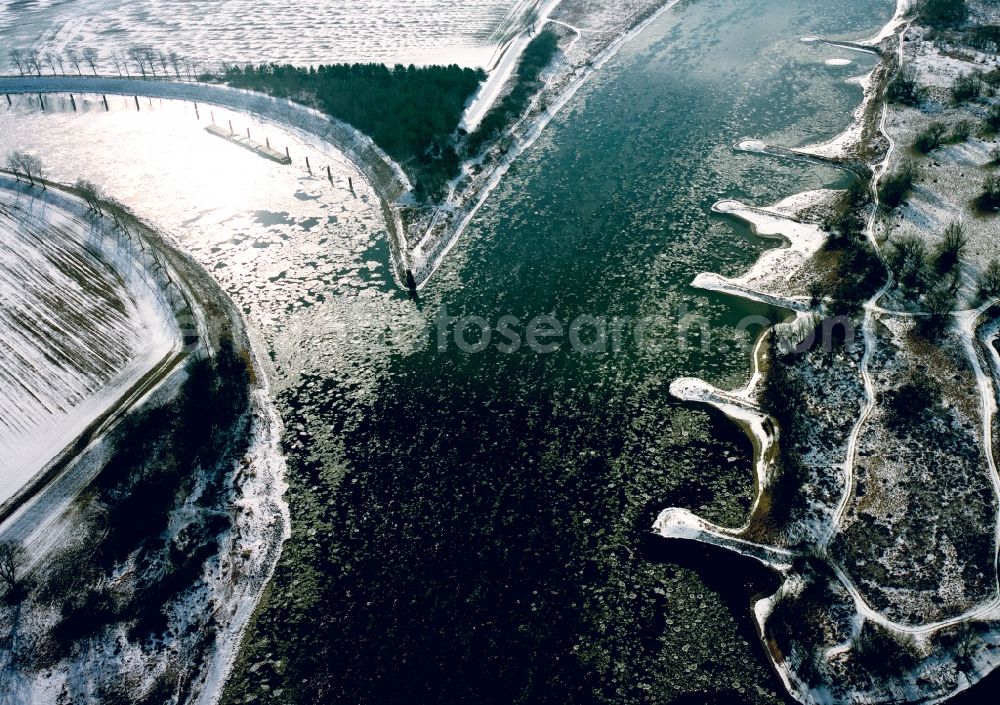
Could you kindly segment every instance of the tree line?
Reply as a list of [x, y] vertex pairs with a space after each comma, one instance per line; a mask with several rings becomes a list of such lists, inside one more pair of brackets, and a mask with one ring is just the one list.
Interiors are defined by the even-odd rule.
[[921, 0], [916, 7], [916, 14], [921, 23], [932, 28], [941, 29], [955, 27], [965, 22], [969, 15], [967, 0]]
[[548, 65], [558, 49], [558, 39], [554, 32], [547, 30], [541, 32], [528, 44], [523, 53], [516, 72], [516, 83], [512, 90], [487, 113], [476, 130], [469, 136], [467, 150], [472, 154], [476, 153], [489, 141], [499, 136], [508, 125], [525, 111], [533, 94], [538, 90], [540, 74]]
[[9, 154], [6, 159], [6, 167], [12, 173], [19, 182], [22, 177], [26, 177], [33, 188], [37, 184], [45, 190], [43, 163], [39, 157], [20, 151], [14, 151]]
[[69, 49], [62, 53], [50, 51], [43, 52], [35, 48], [15, 48], [8, 51], [8, 58], [21, 76], [43, 76], [47, 71], [51, 75], [70, 75], [74, 72], [80, 77], [86, 72], [96, 77], [100, 67], [110, 64], [121, 78], [169, 78], [194, 80], [199, 74], [207, 71], [206, 67], [179, 55], [175, 51], [164, 52], [147, 45], [140, 45], [110, 52], [102, 56], [95, 48]]

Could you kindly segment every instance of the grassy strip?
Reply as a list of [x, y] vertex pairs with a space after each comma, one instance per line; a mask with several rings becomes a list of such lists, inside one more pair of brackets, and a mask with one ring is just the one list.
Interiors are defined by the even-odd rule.
[[550, 62], [558, 49], [558, 39], [554, 32], [546, 30], [538, 34], [527, 46], [522, 56], [516, 72], [516, 84], [512, 90], [486, 114], [475, 132], [469, 135], [466, 147], [469, 155], [478, 153], [487, 142], [500, 136], [505, 128], [526, 110], [533, 94], [538, 90], [540, 74]]

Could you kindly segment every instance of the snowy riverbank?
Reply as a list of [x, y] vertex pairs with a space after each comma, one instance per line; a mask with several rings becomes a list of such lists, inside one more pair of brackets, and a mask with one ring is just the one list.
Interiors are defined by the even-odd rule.
[[[153, 641], [137, 640], [132, 631], [136, 613], [97, 629], [84, 650], [66, 634], [52, 642], [54, 631], [76, 607], [70, 603], [50, 605], [42, 595], [29, 594], [14, 608], [6, 604], [0, 607], [0, 621], [8, 625], [14, 638], [0, 650], [0, 670], [5, 687], [0, 703], [97, 702], [107, 693], [128, 686], [129, 697], [138, 698], [162, 688], [164, 683], [202, 703], [215, 702], [250, 615], [269, 578], [290, 528], [284, 500], [284, 463], [279, 444], [282, 426], [271, 403], [262, 364], [242, 329], [241, 317], [208, 274], [157, 234], [126, 214], [121, 228], [88, 212], [84, 203], [52, 183], [45, 192], [37, 188], [29, 195], [37, 220], [55, 228], [62, 223], [87, 224], [86, 248], [113, 247], [105, 262], [127, 280], [136, 279], [156, 288], [165, 310], [184, 321], [187, 344], [174, 365], [142, 387], [113, 418], [107, 419], [52, 478], [0, 525], [0, 539], [21, 544], [27, 553], [31, 580], [52, 590], [68, 561], [81, 553], [99, 555], [111, 530], [121, 537], [135, 527], [99, 525], [103, 504], [94, 504], [87, 494], [117, 456], [116, 442], [128, 442], [126, 416], [143, 418], [182, 402], [194, 360], [220, 356], [216, 335], [223, 332], [253, 366], [244, 370], [250, 381], [249, 407], [236, 415], [227, 443], [238, 449], [245, 441], [247, 450], [228, 467], [191, 467], [185, 475], [187, 490], [168, 512], [167, 539], [182, 555], [193, 539], [224, 516], [231, 517], [226, 530], [200, 544], [211, 553], [188, 583], [178, 583], [176, 596], [162, 603], [143, 604], [142, 614], [163, 610], [165, 630]], [[128, 595], [131, 582], [151, 579], [147, 567], [132, 554], [112, 579], [77, 586], [87, 594]], [[139, 556], [156, 540], [139, 534], [126, 539], [137, 542]], [[78, 566], [80, 581], [95, 568], [86, 562]], [[168, 560], [160, 568], [167, 573], [182, 570]], [[50, 663], [44, 670], [31, 667], [36, 662]], [[217, 487], [216, 470], [224, 478], [222, 488]], [[153, 433], [143, 443], [158, 443]], [[176, 682], [171, 673], [188, 674]], [[55, 642], [55, 650], [37, 647]], [[220, 384], [239, 384], [234, 378]]]

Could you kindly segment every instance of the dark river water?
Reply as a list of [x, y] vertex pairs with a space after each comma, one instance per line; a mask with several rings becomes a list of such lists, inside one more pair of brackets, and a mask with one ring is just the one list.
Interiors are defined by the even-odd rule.
[[[653, 538], [648, 531], [659, 509], [682, 504], [716, 521], [739, 525], [752, 499], [750, 444], [737, 428], [714, 412], [671, 399], [667, 386], [676, 376], [700, 376], [722, 386], [741, 386], [749, 375], [748, 348], [764, 319], [782, 314], [688, 286], [701, 270], [740, 274], [768, 245], [734, 222], [709, 213], [713, 202], [728, 197], [762, 206], [802, 190], [846, 185], [842, 172], [735, 153], [731, 145], [748, 136], [790, 146], [829, 139], [846, 126], [861, 97], [859, 87], [845, 82], [872, 67], [870, 56], [799, 41], [807, 35], [862, 37], [874, 34], [893, 14], [889, 0], [690, 0], [664, 15], [588, 84], [505, 179], [416, 304], [428, 325], [423, 350], [393, 356], [368, 402], [349, 401], [350, 374], [286, 393], [286, 407], [328, 420], [342, 440], [337, 491], [322, 492], [330, 470], [294, 460], [293, 512], [329, 528], [329, 539], [293, 541], [276, 586], [293, 604], [304, 580], [292, 566], [318, 561], [324, 573], [310, 593], [310, 620], [321, 633], [316, 652], [288, 654], [298, 665], [285, 679], [300, 697], [346, 703], [777, 703], [786, 697], [759, 651], [749, 618], [750, 597], [775, 586], [732, 558]], [[286, 605], [261, 628], [275, 635], [299, 613]], [[846, 58], [850, 66], [830, 66], [826, 60]]]

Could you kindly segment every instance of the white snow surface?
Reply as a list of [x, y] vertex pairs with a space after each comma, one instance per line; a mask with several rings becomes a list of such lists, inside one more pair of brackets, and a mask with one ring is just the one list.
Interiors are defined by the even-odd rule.
[[6, 179], [0, 179], [0, 410], [0, 503], [5, 502], [142, 376], [170, 352], [178, 338], [169, 307], [154, 285], [144, 280], [141, 264], [119, 248], [115, 234], [105, 233], [103, 225], [22, 192], [3, 190]]
[[[499, 47], [508, 41], [534, 3], [530, 0], [466, 0], [458, 4], [449, 0], [339, 0], [335, 3], [311, 0], [102, 0], [91, 2], [67, 2], [60, 0], [0, 4], [0, 45], [33, 48], [46, 52], [93, 47], [101, 53], [105, 72], [111, 70], [110, 52], [125, 52], [130, 46], [145, 45], [200, 63], [223, 61], [236, 62], [276, 61], [303, 64], [362, 62], [432, 64], [449, 63], [486, 68], [493, 63]], [[0, 61], [7, 62], [6, 51]]]
[[536, 32], [543, 28], [548, 21], [549, 14], [562, 0], [539, 0], [536, 4], [537, 19], [529, 29], [531, 31], [522, 31], [503, 47], [498, 61], [490, 68], [489, 77], [480, 87], [471, 99], [467, 106], [461, 122], [461, 127], [470, 132], [474, 131], [501, 94], [513, 74], [521, 54], [531, 41]]

